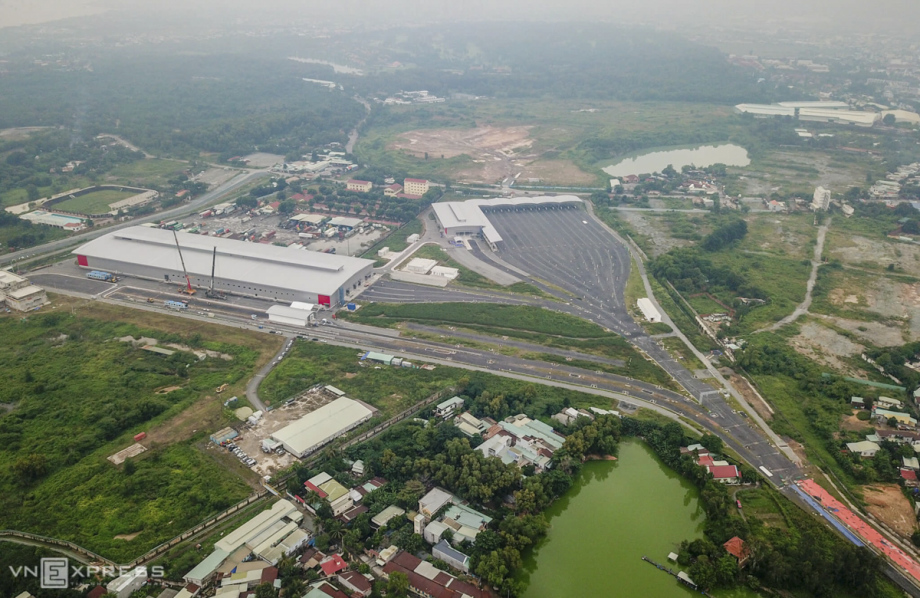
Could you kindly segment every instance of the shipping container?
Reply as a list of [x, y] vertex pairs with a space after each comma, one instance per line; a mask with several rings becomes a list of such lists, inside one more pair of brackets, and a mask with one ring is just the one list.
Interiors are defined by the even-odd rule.
[[164, 302], [164, 306], [170, 309], [184, 310], [188, 309], [187, 303], [182, 302], [178, 301], [168, 300]]
[[134, 436], [134, 441], [138, 442], [146, 438], [146, 436], [147, 436], [145, 432], [140, 432]]

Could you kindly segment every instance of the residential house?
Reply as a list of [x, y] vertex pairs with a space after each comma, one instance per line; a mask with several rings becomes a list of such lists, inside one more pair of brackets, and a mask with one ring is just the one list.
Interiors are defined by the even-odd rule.
[[479, 436], [488, 429], [488, 425], [483, 421], [477, 418], [468, 412], [464, 412], [455, 418], [454, 423], [459, 430], [469, 437]]
[[441, 541], [443, 533], [451, 529], [443, 522], [441, 521], [432, 521], [425, 526], [422, 535], [423, 539], [430, 544], [435, 544]]
[[321, 581], [310, 586], [310, 591], [305, 594], [302, 598], [348, 598], [348, 595], [337, 588], [327, 581]]
[[334, 516], [338, 516], [354, 507], [354, 502], [347, 489], [328, 474], [323, 472], [304, 482], [305, 489], [313, 492], [328, 503], [332, 509]]
[[889, 410], [875, 406], [872, 411], [873, 415], [879, 423], [883, 423], [892, 418], [896, 420], [899, 426], [916, 427], [918, 421], [907, 413]]
[[858, 454], [862, 457], [873, 457], [878, 451], [880, 447], [877, 443], [868, 440], [852, 443], [847, 443], [847, 448], [850, 452]]
[[387, 526], [390, 520], [405, 515], [405, 510], [395, 505], [392, 505], [387, 507], [371, 519], [371, 524], [376, 528], [382, 528]]
[[394, 183], [389, 185], [384, 188], [384, 195], [388, 197], [396, 197], [403, 192], [403, 186], [396, 183]]
[[427, 597], [460, 598], [492, 598], [492, 594], [487, 590], [478, 588], [434, 567], [431, 563], [426, 562], [411, 554], [401, 551], [389, 562], [383, 568], [384, 573], [388, 576], [394, 572], [402, 572], [408, 576], [411, 591], [421, 596]]
[[349, 495], [354, 503], [359, 503], [369, 494], [384, 486], [388, 482], [383, 478], [379, 477], [375, 477], [362, 484], [357, 485], [349, 490]]
[[430, 520], [437, 512], [445, 506], [455, 502], [455, 497], [445, 490], [435, 487], [419, 500], [419, 514], [423, 515], [426, 520]]
[[900, 468], [899, 471], [900, 476], [904, 481], [905, 486], [914, 487], [918, 486], [918, 480], [917, 471], [911, 469], [905, 468]]
[[400, 550], [397, 546], [392, 545], [384, 549], [379, 552], [376, 558], [376, 562], [378, 566], [383, 566], [395, 557]]
[[480, 531], [484, 530], [492, 520], [492, 518], [469, 507], [462, 505], [454, 504], [447, 509], [441, 521], [453, 532], [455, 545], [465, 540], [475, 542], [476, 537]]
[[363, 575], [355, 571], [345, 571], [338, 574], [336, 579], [353, 597], [357, 596], [363, 598], [370, 595], [372, 588], [371, 582]]
[[902, 401], [892, 398], [884, 396], [879, 396], [876, 401], [876, 405], [885, 409], [889, 409], [893, 408], [900, 409], [904, 407]]
[[738, 562], [739, 567], [744, 567], [744, 566], [750, 557], [750, 552], [744, 541], [736, 535], [724, 543], [723, 546], [728, 553], [734, 557], [735, 557]]
[[707, 467], [708, 472], [713, 475], [713, 480], [726, 484], [736, 484], [740, 482], [741, 475], [739, 469], [734, 465], [721, 465], [715, 464]]
[[588, 411], [584, 409], [579, 409], [577, 410], [569, 406], [550, 418], [565, 426], [569, 425], [576, 421], [577, 418], [582, 417], [588, 418], [589, 420], [593, 420], [594, 416]]
[[850, 401], [852, 408], [865, 409], [866, 405], [864, 398], [856, 396], [852, 396]]
[[902, 464], [904, 468], [911, 469], [915, 471], [920, 470], [920, 460], [916, 457], [902, 457]]
[[435, 415], [441, 417], [445, 418], [451, 415], [456, 411], [462, 408], [464, 404], [464, 400], [460, 396], [455, 396], [438, 404], [435, 408]]
[[461, 552], [455, 549], [445, 540], [441, 540], [433, 547], [432, 552], [434, 557], [445, 562], [450, 566], [464, 573], [469, 573], [469, 557]]
[[347, 568], [347, 563], [340, 554], [334, 554], [326, 557], [324, 560], [320, 562], [320, 568], [325, 576], [329, 577]]

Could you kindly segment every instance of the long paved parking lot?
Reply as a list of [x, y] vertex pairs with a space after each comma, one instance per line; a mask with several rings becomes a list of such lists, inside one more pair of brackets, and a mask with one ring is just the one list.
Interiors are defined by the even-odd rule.
[[504, 239], [504, 245], [499, 252], [500, 257], [509, 263], [531, 274], [550, 281], [605, 310], [615, 311], [617, 316], [629, 319], [623, 304], [623, 292], [629, 273], [630, 258], [628, 250], [582, 210], [544, 210], [540, 211], [509, 211], [489, 212], [488, 217]]

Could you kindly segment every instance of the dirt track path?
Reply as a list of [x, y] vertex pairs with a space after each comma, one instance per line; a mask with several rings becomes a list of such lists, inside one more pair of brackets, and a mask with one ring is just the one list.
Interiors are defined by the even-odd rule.
[[832, 219], [828, 218], [827, 222], [819, 228], [812, 261], [812, 270], [807, 283], [805, 300], [794, 309], [793, 313], [770, 326], [755, 332], [774, 331], [794, 321], [803, 315], [808, 313], [812, 300], [812, 294], [821, 260], [826, 234]]

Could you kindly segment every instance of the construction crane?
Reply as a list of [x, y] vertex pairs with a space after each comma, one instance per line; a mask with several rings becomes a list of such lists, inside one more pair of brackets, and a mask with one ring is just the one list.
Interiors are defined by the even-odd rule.
[[222, 300], [226, 300], [226, 297], [223, 292], [214, 290], [215, 275], [216, 261], [216, 245], [213, 249], [212, 264], [212, 269], [210, 283], [209, 287], [206, 291], [206, 297], [211, 298]]
[[175, 230], [173, 230], [174, 236], [184, 275], [188, 286], [183, 287], [179, 287], [178, 292], [191, 296], [195, 295], [196, 291], [191, 285], [189, 276], [186, 269], [178, 240], [177, 234]]

